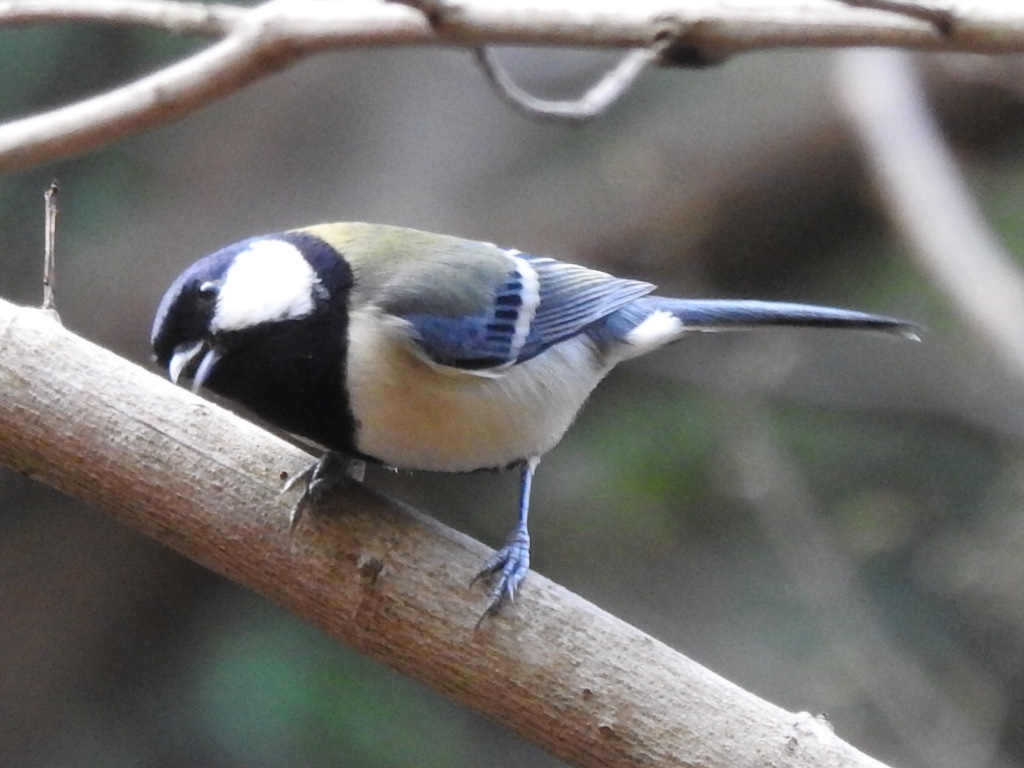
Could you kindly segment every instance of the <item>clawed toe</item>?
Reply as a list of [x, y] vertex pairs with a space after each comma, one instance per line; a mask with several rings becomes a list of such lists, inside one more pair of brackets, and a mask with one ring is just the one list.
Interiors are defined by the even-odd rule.
[[504, 604], [513, 602], [517, 591], [529, 572], [530, 558], [529, 537], [524, 528], [517, 528], [506, 545], [494, 553], [485, 563], [473, 580], [474, 585], [477, 581], [485, 580], [491, 585], [488, 594], [488, 603], [481, 617], [481, 622], [485, 617], [497, 615]]
[[288, 479], [280, 492], [284, 494], [299, 486], [303, 486], [301, 495], [292, 508], [289, 519], [289, 534], [293, 533], [307, 511], [315, 510], [322, 500], [343, 484], [353, 479], [361, 480], [365, 465], [362, 461], [350, 458], [335, 452], [327, 452], [316, 461], [301, 472]]

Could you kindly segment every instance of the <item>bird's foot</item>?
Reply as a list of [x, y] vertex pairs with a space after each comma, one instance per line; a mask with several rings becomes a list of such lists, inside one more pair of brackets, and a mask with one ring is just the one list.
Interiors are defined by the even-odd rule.
[[291, 510], [289, 522], [289, 533], [293, 533], [307, 511], [314, 511], [321, 501], [347, 482], [354, 479], [361, 482], [366, 465], [358, 459], [353, 459], [336, 452], [326, 452], [315, 462], [302, 471], [287, 480], [281, 492], [283, 495], [299, 485], [303, 486], [301, 495]]
[[530, 560], [530, 540], [528, 531], [525, 525], [519, 525], [512, 533], [503, 547], [495, 552], [485, 563], [481, 570], [473, 579], [473, 583], [484, 579], [491, 584], [488, 594], [489, 602], [477, 625], [487, 617], [496, 615], [504, 604], [513, 602], [517, 591], [529, 572]]

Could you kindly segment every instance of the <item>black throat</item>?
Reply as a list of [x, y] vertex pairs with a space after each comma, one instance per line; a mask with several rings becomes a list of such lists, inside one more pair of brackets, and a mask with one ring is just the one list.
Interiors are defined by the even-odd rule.
[[213, 392], [240, 403], [273, 426], [313, 441], [327, 448], [349, 454], [353, 452], [354, 422], [345, 392], [345, 363], [347, 351], [347, 321], [343, 312], [318, 312], [304, 318], [265, 325], [232, 334], [223, 340], [223, 354], [205, 384]]
[[210, 390], [242, 404], [259, 417], [280, 429], [311, 440], [329, 449], [353, 455], [355, 425], [346, 389], [346, 363], [348, 348], [348, 304], [353, 275], [344, 257], [323, 241], [306, 233], [294, 232], [282, 236], [296, 244], [317, 273], [320, 282], [314, 298], [315, 309], [304, 317], [265, 324], [223, 335], [217, 342], [222, 355], [205, 384]]

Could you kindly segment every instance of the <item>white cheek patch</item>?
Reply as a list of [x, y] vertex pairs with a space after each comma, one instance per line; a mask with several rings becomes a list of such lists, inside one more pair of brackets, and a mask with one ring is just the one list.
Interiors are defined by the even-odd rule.
[[237, 256], [226, 272], [221, 286], [211, 327], [214, 332], [240, 330], [264, 323], [298, 318], [310, 314], [314, 308], [314, 293], [319, 287], [318, 276], [296, 246], [284, 241], [270, 239], [255, 242]]
[[653, 349], [665, 344], [679, 336], [684, 331], [684, 325], [679, 319], [669, 312], [662, 310], [658, 310], [653, 312], [627, 334], [626, 340], [629, 344], [646, 349]]

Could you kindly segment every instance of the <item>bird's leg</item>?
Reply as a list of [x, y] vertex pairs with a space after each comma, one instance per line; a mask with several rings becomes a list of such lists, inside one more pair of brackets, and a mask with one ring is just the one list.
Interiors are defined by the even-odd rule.
[[282, 490], [282, 495], [300, 484], [304, 485], [301, 495], [292, 509], [289, 521], [289, 532], [293, 533], [307, 510], [314, 510], [322, 499], [347, 481], [351, 480], [362, 481], [365, 471], [365, 462], [349, 457], [337, 452], [328, 451], [303, 471], [288, 479]]
[[494, 553], [486, 562], [473, 581], [485, 579], [492, 583], [488, 594], [489, 602], [481, 619], [489, 615], [497, 614], [505, 600], [512, 603], [516, 592], [528, 573], [530, 564], [530, 539], [528, 529], [528, 518], [532, 480], [539, 460], [536, 456], [526, 461], [521, 470], [521, 489], [518, 521], [503, 547]]

